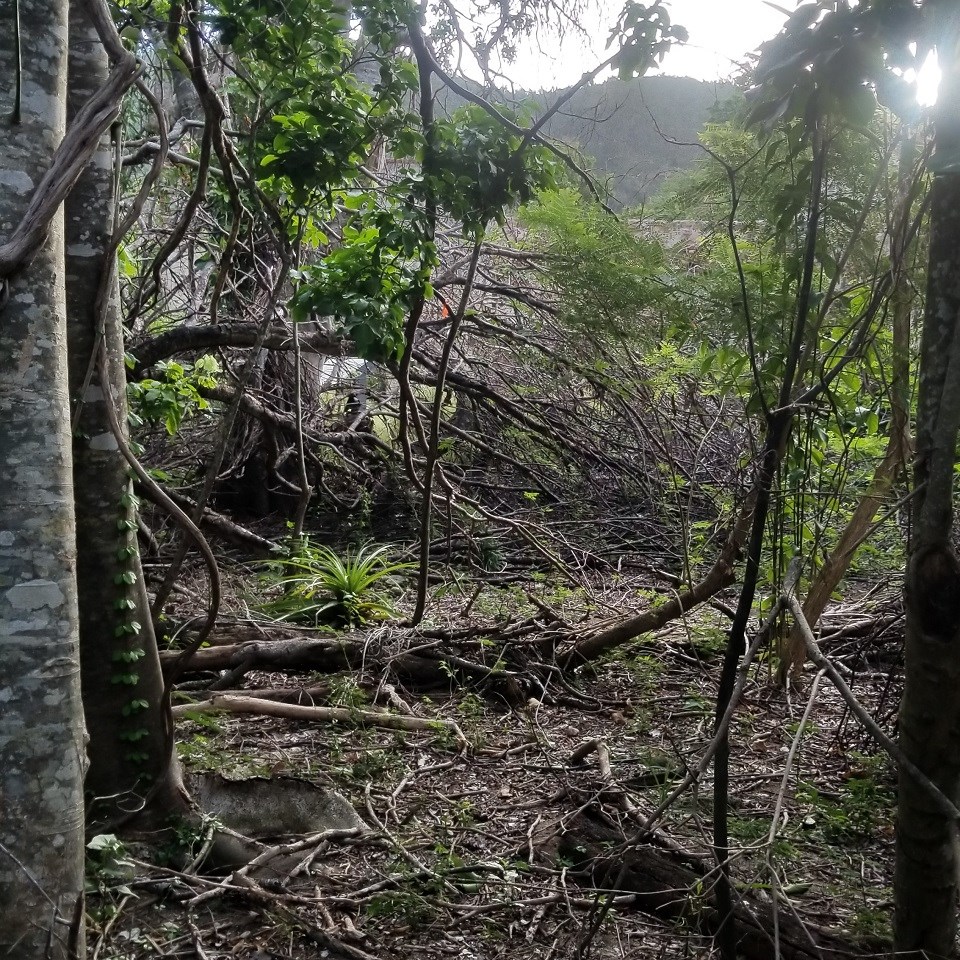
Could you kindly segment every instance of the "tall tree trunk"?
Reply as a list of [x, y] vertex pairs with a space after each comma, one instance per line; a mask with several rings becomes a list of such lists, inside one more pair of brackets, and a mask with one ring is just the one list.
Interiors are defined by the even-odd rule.
[[[960, 136], [960, 119], [956, 114], [960, 85], [960, 62], [955, 49], [960, 33], [956, 19], [948, 31], [951, 42], [940, 44], [941, 83], [936, 131], [935, 175], [931, 193], [929, 271], [919, 371], [912, 539], [905, 584], [906, 615], [905, 686], [899, 718], [901, 751], [956, 805], [960, 799], [960, 569], [951, 541], [954, 478], [960, 410], [960, 174], [956, 173]], [[895, 949], [898, 957], [938, 959], [955, 955], [958, 883], [957, 826], [908, 772], [900, 770], [895, 879]]]
[[[66, 346], [62, 216], [52, 220], [44, 245], [30, 266], [10, 278], [8, 302], [0, 310], [0, 705], [0, 956], [65, 959], [82, 949], [84, 732], [81, 706]], [[21, 70], [10, 4], [6, 6], [0, 40], [0, 76], [5, 77], [0, 133], [0, 230], [5, 236], [22, 218], [29, 199], [64, 135], [67, 61], [67, 0], [19, 0]], [[19, 120], [10, 113], [17, 81], [23, 81]]]
[[[69, 328], [70, 390], [74, 408], [73, 473], [77, 521], [79, 606], [83, 700], [89, 738], [90, 768], [85, 782], [89, 822], [107, 825], [138, 811], [148, 796], [150, 805], [136, 821], [140, 825], [165, 818], [168, 811], [185, 811], [182, 785], [162, 709], [163, 679], [137, 544], [136, 505], [126, 463], [111, 430], [106, 404], [114, 404], [121, 425], [126, 423], [124, 350], [114, 252], [111, 246], [114, 206], [113, 164], [109, 141], [105, 138], [66, 202], [66, 288]], [[82, 2], [71, 6], [68, 115], [72, 116], [107, 79], [107, 57]], [[106, 356], [106, 371], [98, 359]]]

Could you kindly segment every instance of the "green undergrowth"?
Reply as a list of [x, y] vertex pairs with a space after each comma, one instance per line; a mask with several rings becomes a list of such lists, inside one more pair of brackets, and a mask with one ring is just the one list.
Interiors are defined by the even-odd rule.
[[340, 628], [354, 628], [373, 621], [390, 619], [397, 615], [396, 590], [398, 577], [414, 567], [412, 563], [390, 559], [388, 547], [369, 544], [340, 553], [327, 546], [314, 544], [305, 537], [297, 540], [290, 548], [288, 555], [270, 562], [261, 577], [263, 587], [275, 596], [261, 604], [262, 611], [277, 620], [317, 625], [327, 624]]

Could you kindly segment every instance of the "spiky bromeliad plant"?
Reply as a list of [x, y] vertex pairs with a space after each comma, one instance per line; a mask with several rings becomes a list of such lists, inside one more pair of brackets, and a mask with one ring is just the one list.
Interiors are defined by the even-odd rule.
[[410, 563], [388, 560], [386, 547], [367, 544], [354, 551], [348, 550], [342, 556], [329, 547], [314, 545], [305, 537], [297, 545], [290, 557], [271, 563], [264, 579], [269, 584], [282, 587], [283, 593], [263, 606], [264, 611], [280, 620], [320, 623], [352, 627], [371, 621], [393, 617], [397, 612], [392, 600], [384, 591], [397, 574], [414, 566]]

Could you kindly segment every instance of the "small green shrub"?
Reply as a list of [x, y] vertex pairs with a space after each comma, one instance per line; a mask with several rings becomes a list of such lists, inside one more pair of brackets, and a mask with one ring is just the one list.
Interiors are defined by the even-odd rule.
[[164, 425], [168, 434], [173, 437], [177, 434], [183, 420], [210, 408], [210, 403], [198, 391], [215, 387], [221, 370], [218, 360], [211, 356], [202, 356], [192, 364], [169, 361], [160, 362], [155, 366], [160, 379], [145, 379], [128, 384], [127, 391], [131, 421], [135, 427], [144, 422]]
[[306, 538], [298, 542], [296, 553], [287, 558], [271, 563], [264, 578], [271, 585], [282, 587], [282, 594], [264, 605], [261, 609], [277, 619], [300, 622], [327, 623], [339, 627], [354, 627], [374, 620], [392, 618], [397, 612], [390, 597], [383, 590], [397, 574], [413, 567], [411, 563], [390, 561], [386, 556], [387, 548], [366, 545], [339, 555], [329, 547], [312, 545]]
[[133, 877], [135, 870], [126, 846], [113, 834], [98, 834], [87, 843], [86, 876], [86, 889], [88, 893], [98, 893], [105, 896], [108, 892], [115, 892], [126, 895], [133, 895], [125, 883]]
[[841, 787], [838, 795], [833, 798], [822, 795], [811, 783], [800, 783], [795, 798], [807, 807], [804, 823], [808, 828], [818, 827], [827, 843], [844, 846], [852, 840], [866, 839], [873, 835], [882, 823], [891, 819], [895, 803], [893, 790], [874, 779], [880, 767], [872, 758], [864, 758], [869, 761], [859, 775], [850, 777]]

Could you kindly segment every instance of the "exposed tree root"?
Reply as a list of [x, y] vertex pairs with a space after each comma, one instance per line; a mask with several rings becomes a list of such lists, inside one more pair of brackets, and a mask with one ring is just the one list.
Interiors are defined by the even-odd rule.
[[[617, 893], [634, 893], [635, 906], [662, 919], [692, 927], [703, 933], [714, 934], [719, 927], [719, 917], [712, 904], [710, 875], [679, 864], [662, 851], [651, 846], [625, 845], [620, 831], [597, 817], [582, 812], [569, 820], [553, 838], [558, 856], [571, 861], [576, 875], [584, 882], [605, 890], [619, 877]], [[777, 955], [786, 960], [837, 960], [842, 957], [866, 956], [886, 948], [885, 944], [854, 943], [829, 930], [801, 923], [788, 903], [771, 904], [743, 894], [734, 908], [739, 936], [738, 951], [749, 960], [766, 960]]]

